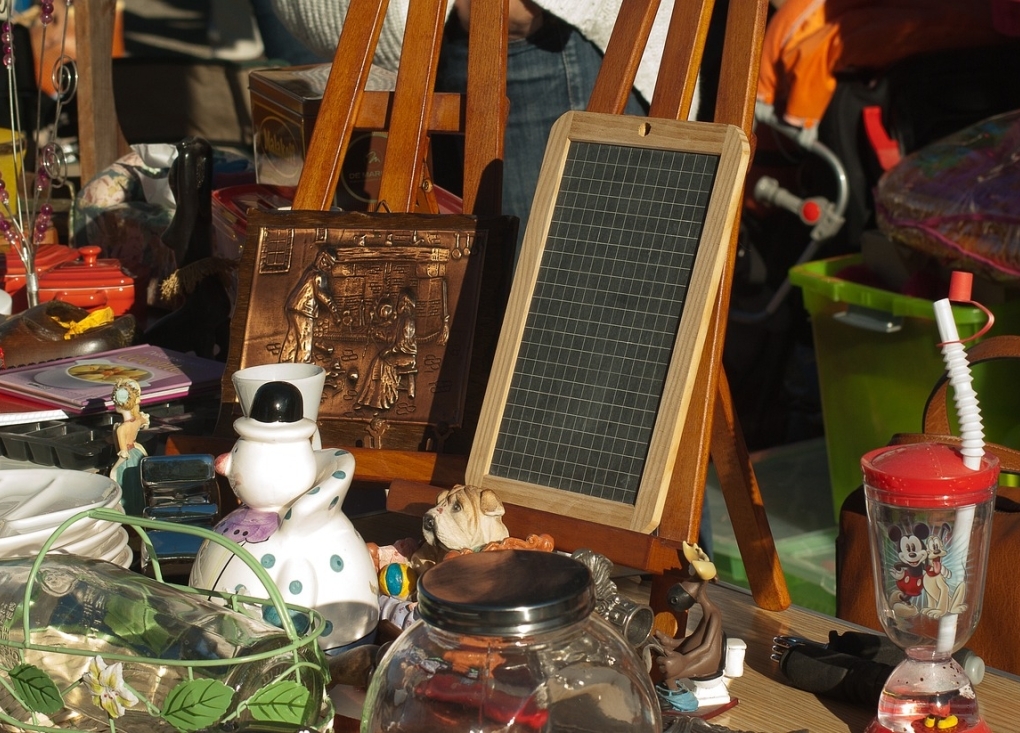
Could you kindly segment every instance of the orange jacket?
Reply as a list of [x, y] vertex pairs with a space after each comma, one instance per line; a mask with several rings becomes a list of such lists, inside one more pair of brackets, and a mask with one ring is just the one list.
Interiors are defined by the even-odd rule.
[[856, 68], [881, 70], [902, 59], [921, 52], [997, 44], [1008, 39], [993, 29], [991, 5], [995, 0], [786, 0], [770, 20], [765, 35], [758, 87], [758, 100], [775, 106], [777, 115], [799, 128], [818, 124], [835, 90], [837, 72]]

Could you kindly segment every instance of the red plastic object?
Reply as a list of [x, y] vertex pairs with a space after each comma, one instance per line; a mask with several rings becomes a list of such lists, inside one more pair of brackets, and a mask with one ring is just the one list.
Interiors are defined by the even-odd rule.
[[899, 163], [902, 158], [898, 143], [890, 137], [882, 121], [881, 108], [873, 105], [863, 108], [863, 119], [865, 132], [883, 170], [889, 170]]
[[983, 456], [981, 468], [977, 470], [968, 469], [959, 450], [945, 445], [934, 443], [918, 443], [898, 446], [888, 446], [874, 450], [864, 455], [861, 461], [865, 485], [882, 493], [881, 502], [906, 507], [961, 507], [986, 501], [997, 485], [999, 472], [999, 459], [988, 452]]
[[969, 272], [956, 270], [951, 273], [949, 292], [948, 299], [955, 302], [970, 302], [973, 282], [973, 274]]
[[39, 301], [60, 300], [91, 311], [106, 306], [110, 306], [118, 317], [136, 308], [134, 278], [124, 270], [118, 259], [99, 259], [101, 248], [97, 246], [84, 246], [75, 251], [82, 257], [72, 262], [66, 262], [39, 275]]
[[[24, 291], [26, 271], [24, 265], [16, 251], [10, 249], [0, 254], [0, 273], [3, 289], [12, 296], [14, 313], [27, 309], [27, 298]], [[74, 261], [78, 258], [78, 251], [67, 246], [55, 244], [42, 244], [36, 252], [36, 269], [38, 273], [43, 273], [61, 264]]]
[[818, 222], [821, 217], [822, 212], [820, 207], [817, 202], [809, 200], [804, 202], [801, 209], [800, 215], [803, 221], [808, 224], [814, 224]]

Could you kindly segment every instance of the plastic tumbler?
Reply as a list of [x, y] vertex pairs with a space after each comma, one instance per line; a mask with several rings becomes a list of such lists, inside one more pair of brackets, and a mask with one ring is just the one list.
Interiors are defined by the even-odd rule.
[[906, 651], [907, 659], [893, 670], [881, 694], [877, 718], [868, 732], [893, 731], [908, 733], [919, 730], [988, 731], [980, 719], [971, 680], [951, 655], [968, 641], [980, 619], [999, 463], [996, 457], [985, 454], [977, 471], [966, 467], [959, 450], [933, 442], [879, 448], [863, 456], [862, 463], [872, 550], [872, 571], [879, 619], [891, 640]]

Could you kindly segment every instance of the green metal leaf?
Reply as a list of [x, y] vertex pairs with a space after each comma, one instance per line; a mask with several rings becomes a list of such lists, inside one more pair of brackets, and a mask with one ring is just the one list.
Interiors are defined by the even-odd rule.
[[167, 696], [161, 716], [176, 729], [185, 733], [197, 731], [210, 726], [219, 720], [229, 709], [234, 692], [228, 686], [216, 680], [204, 679], [181, 683], [174, 687]]
[[248, 703], [248, 709], [256, 720], [267, 722], [280, 722], [300, 725], [306, 722], [310, 693], [307, 688], [293, 681], [286, 680], [271, 684], [261, 689], [252, 696]]
[[63, 701], [58, 688], [51, 678], [42, 670], [30, 664], [22, 664], [10, 670], [9, 674], [14, 684], [20, 699], [29, 711], [51, 715], [62, 709]]
[[165, 653], [170, 643], [170, 636], [155, 611], [145, 604], [141, 604], [116, 596], [111, 596], [108, 600], [104, 621], [113, 634], [125, 640], [132, 647], [145, 649], [153, 658], [161, 658]]

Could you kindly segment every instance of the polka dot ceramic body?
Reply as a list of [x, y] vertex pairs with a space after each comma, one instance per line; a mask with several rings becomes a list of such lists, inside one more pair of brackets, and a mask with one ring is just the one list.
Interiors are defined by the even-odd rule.
[[[327, 619], [327, 630], [318, 640], [325, 651], [335, 651], [372, 636], [379, 619], [378, 578], [365, 543], [341, 508], [355, 469], [354, 456], [341, 449], [311, 450], [310, 431], [289, 429], [315, 425], [305, 418], [296, 423], [261, 424], [249, 432], [248, 418], [240, 418], [234, 425], [241, 437], [231, 453], [217, 458], [217, 470], [226, 476], [243, 505], [221, 521], [216, 530], [237, 542], [255, 557], [277, 585], [286, 602], [318, 610]], [[226, 547], [206, 541], [195, 559], [190, 581], [192, 587], [262, 597], [267, 595], [254, 572]], [[273, 443], [260, 442], [257, 438], [268, 438], [271, 432]], [[289, 431], [296, 439], [292, 441], [282, 439]]]

